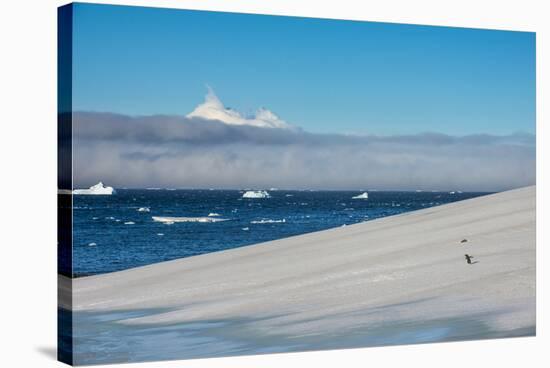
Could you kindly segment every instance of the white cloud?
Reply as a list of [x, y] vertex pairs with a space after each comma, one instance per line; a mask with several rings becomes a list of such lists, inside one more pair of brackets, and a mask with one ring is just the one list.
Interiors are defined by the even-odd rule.
[[198, 118], [206, 120], [215, 120], [230, 125], [243, 125], [267, 128], [272, 128], [293, 129], [293, 126], [282, 120], [274, 113], [268, 109], [262, 108], [258, 109], [253, 117], [245, 117], [238, 111], [225, 107], [221, 101], [210, 87], [208, 87], [208, 92], [203, 103], [197, 106], [192, 112], [187, 115], [187, 118]]

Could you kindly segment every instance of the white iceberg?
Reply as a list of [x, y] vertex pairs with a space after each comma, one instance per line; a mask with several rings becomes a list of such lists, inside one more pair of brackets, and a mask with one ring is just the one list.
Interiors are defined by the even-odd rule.
[[217, 217], [222, 216], [218, 213], [210, 213], [209, 212], [208, 217]]
[[227, 221], [228, 219], [219, 218], [211, 217], [168, 217], [152, 216], [153, 221], [160, 222], [167, 224], [172, 224], [178, 222], [194, 222], [211, 223], [216, 222]]
[[352, 197], [352, 199], [368, 199], [368, 194], [369, 193], [365, 192], [361, 194], [356, 196]]
[[97, 184], [92, 186], [88, 189], [77, 189], [73, 190], [73, 194], [76, 195], [111, 195], [116, 193], [116, 192], [113, 187], [105, 186], [101, 181]]
[[150, 208], [148, 207], [141, 207], [136, 211], [141, 212], [150, 212]]
[[257, 190], [259, 191], [247, 191], [243, 194], [242, 198], [270, 198], [270, 194], [266, 191], [262, 190]]

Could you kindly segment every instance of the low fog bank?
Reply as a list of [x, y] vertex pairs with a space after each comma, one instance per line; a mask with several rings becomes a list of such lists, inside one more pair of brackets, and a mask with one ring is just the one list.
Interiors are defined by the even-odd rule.
[[343, 189], [418, 190], [500, 191], [535, 184], [535, 136], [530, 134], [517, 134], [505, 136], [475, 135], [458, 137], [435, 133], [395, 136], [365, 136], [334, 134], [312, 134], [295, 127], [262, 127], [250, 125], [234, 125], [198, 117], [167, 116], [163, 115], [135, 117], [108, 113], [78, 112], [73, 115], [74, 187], [87, 187], [101, 180], [114, 187], [227, 188]]

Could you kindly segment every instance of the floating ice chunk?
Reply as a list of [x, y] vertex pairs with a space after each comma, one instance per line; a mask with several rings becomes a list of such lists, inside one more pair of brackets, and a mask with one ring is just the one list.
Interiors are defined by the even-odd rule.
[[89, 246], [94, 246], [98, 245], [94, 242], [92, 242], [87, 245]]
[[132, 221], [127, 221], [129, 222], [124, 222], [125, 225], [133, 225], [136, 223]]
[[260, 220], [254, 220], [250, 222], [253, 224], [259, 224], [276, 223], [285, 223], [286, 221], [286, 219], [279, 220], [267, 219], [262, 219]]
[[368, 194], [369, 193], [365, 192], [361, 194], [356, 196], [352, 197], [352, 199], [368, 199]]
[[249, 227], [245, 227], [241, 229], [244, 231], [248, 231], [249, 229]]
[[222, 216], [218, 213], [210, 213], [209, 212], [208, 217], [217, 217]]
[[178, 222], [194, 222], [209, 223], [227, 221], [228, 219], [208, 217], [167, 217], [153, 216], [152, 219], [157, 222], [161, 222], [167, 224], [172, 224]]
[[136, 211], [141, 212], [150, 212], [150, 208], [148, 207], [141, 207]]
[[116, 194], [116, 192], [113, 187], [106, 186], [101, 182], [97, 183], [99, 184], [94, 185], [87, 189], [77, 189], [73, 190], [73, 194], [78, 195], [109, 195]]
[[288, 197], [292, 197], [294, 195], [290, 194], [287, 194], [284, 196]]
[[247, 191], [243, 194], [242, 198], [270, 198], [270, 194], [266, 191], [262, 190], [257, 190], [259, 191]]
[[164, 233], [157, 233], [157, 236], [164, 236]]

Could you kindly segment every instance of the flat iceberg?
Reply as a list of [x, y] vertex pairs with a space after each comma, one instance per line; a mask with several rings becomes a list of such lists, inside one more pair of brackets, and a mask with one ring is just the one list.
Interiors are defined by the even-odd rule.
[[152, 216], [153, 221], [160, 222], [167, 224], [172, 224], [178, 222], [194, 222], [209, 223], [227, 221], [228, 219], [219, 218], [213, 217], [168, 217]]
[[260, 220], [255, 220], [251, 221], [251, 224], [261, 224], [278, 223], [285, 223], [286, 221], [286, 219], [279, 220], [267, 219], [262, 219]]
[[150, 212], [150, 208], [148, 207], [141, 207], [136, 211], [141, 212]]
[[242, 198], [270, 198], [270, 194], [266, 191], [262, 190], [257, 190], [259, 191], [247, 191], [243, 194]]
[[77, 189], [73, 190], [73, 194], [78, 195], [111, 195], [116, 193], [116, 192], [113, 187], [105, 186], [101, 181], [97, 184], [92, 186], [88, 189]]
[[365, 192], [361, 194], [356, 196], [352, 197], [352, 199], [368, 199], [368, 194], [369, 193]]
[[209, 212], [208, 217], [215, 217], [222, 216], [218, 213], [210, 213]]

